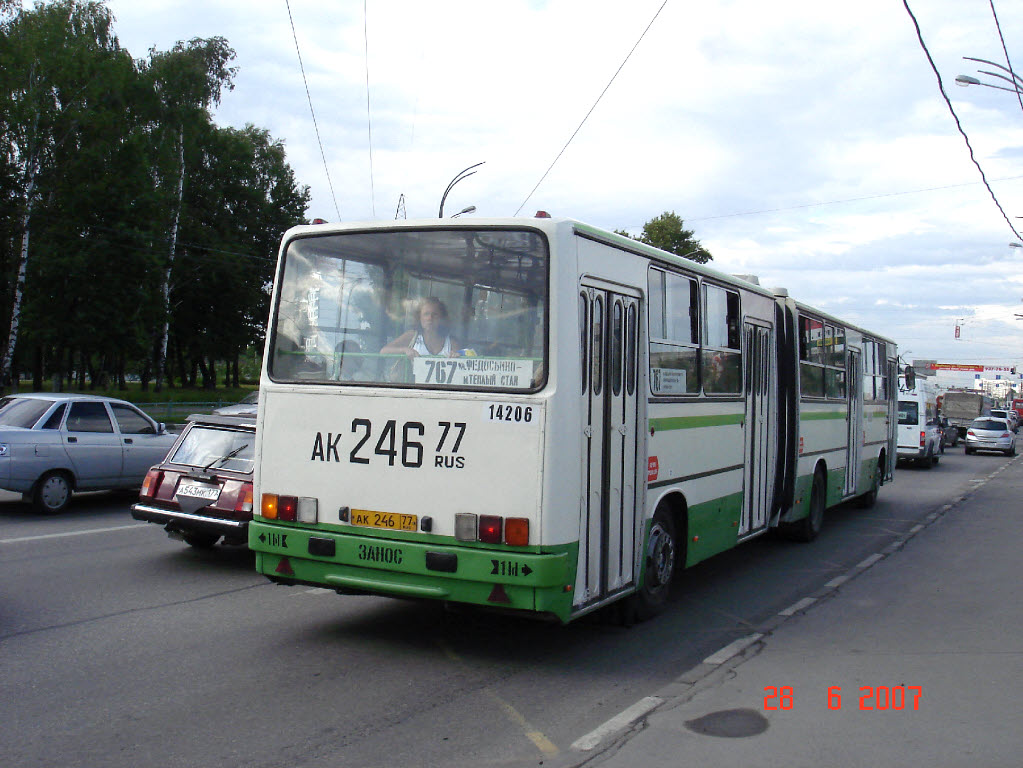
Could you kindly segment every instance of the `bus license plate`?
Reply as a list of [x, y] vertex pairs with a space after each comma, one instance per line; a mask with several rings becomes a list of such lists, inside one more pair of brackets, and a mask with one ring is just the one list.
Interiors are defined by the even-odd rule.
[[414, 515], [351, 509], [351, 525], [399, 531], [416, 531], [418, 527], [418, 517]]
[[219, 486], [215, 486], [200, 484], [187, 484], [183, 483], [178, 485], [177, 495], [206, 500], [216, 501], [219, 497], [221, 490]]

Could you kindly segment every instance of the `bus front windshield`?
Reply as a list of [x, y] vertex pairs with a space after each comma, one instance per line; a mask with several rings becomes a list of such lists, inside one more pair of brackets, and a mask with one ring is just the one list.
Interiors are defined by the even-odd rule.
[[537, 232], [517, 230], [428, 230], [369, 231], [301, 237], [288, 244], [279, 281], [268, 370], [273, 381], [524, 391], [540, 389], [545, 379], [548, 262], [546, 239]]

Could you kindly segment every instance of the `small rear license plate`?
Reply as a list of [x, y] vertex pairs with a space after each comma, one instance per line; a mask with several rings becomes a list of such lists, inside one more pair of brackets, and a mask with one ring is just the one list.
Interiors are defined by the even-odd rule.
[[220, 494], [220, 486], [215, 486], [202, 484], [180, 483], [175, 495], [214, 501], [218, 499]]
[[400, 531], [416, 531], [418, 527], [418, 517], [414, 515], [395, 513], [379, 512], [351, 509], [351, 524], [358, 526]]

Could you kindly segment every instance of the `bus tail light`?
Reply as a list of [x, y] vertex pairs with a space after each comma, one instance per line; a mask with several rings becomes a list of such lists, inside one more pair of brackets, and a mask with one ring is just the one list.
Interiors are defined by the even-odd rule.
[[479, 540], [485, 543], [498, 544], [502, 542], [503, 526], [503, 520], [500, 516], [486, 515], [481, 515], [479, 519]]
[[505, 543], [509, 545], [518, 546], [524, 546], [528, 545], [529, 539], [529, 521], [525, 518], [509, 518], [505, 520]]
[[[261, 499], [260, 515], [267, 519], [291, 522], [314, 523], [318, 522], [318, 500], [313, 497], [300, 497], [267, 493], [263, 493]], [[247, 492], [251, 510], [252, 490], [250, 485]]]
[[307, 523], [316, 523], [318, 520], [318, 503], [316, 498], [312, 497], [298, 497], [297, 518], [298, 522]]
[[502, 543], [515, 546], [527, 546], [529, 541], [529, 521], [525, 518], [504, 518], [493, 515], [478, 515], [471, 513], [455, 513], [455, 537], [457, 541], [480, 542], [498, 544]]
[[470, 513], [457, 513], [455, 516], [455, 538], [459, 541], [477, 541], [477, 515]]
[[278, 518], [278, 497], [276, 494], [264, 493], [261, 498], [261, 504], [260, 513], [263, 518], [274, 520]]
[[148, 471], [141, 488], [140, 493], [140, 498], [154, 498], [163, 478], [163, 472], [154, 468]]
[[297, 518], [298, 499], [294, 496], [285, 496], [283, 495], [278, 497], [277, 514], [278, 512], [278, 520], [290, 522], [295, 522]]

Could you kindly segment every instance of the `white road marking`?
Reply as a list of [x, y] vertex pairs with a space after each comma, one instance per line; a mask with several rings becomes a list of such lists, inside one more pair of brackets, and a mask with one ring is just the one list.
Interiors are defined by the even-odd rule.
[[720, 665], [732, 658], [763, 637], [763, 633], [755, 633], [739, 639], [726, 646], [704, 660], [703, 664], [714, 665]]
[[85, 535], [110, 532], [137, 528], [142, 529], [148, 527], [148, 523], [137, 523], [133, 524], [119, 526], [70, 532], [47, 534], [4, 539], [0, 539], [0, 544], [8, 544], [42, 540], [50, 539], [71, 537]]
[[637, 720], [651, 711], [662, 703], [663, 699], [656, 697], [645, 697], [572, 744], [571, 749], [579, 751], [590, 751], [609, 736], [624, 730], [629, 727]]

